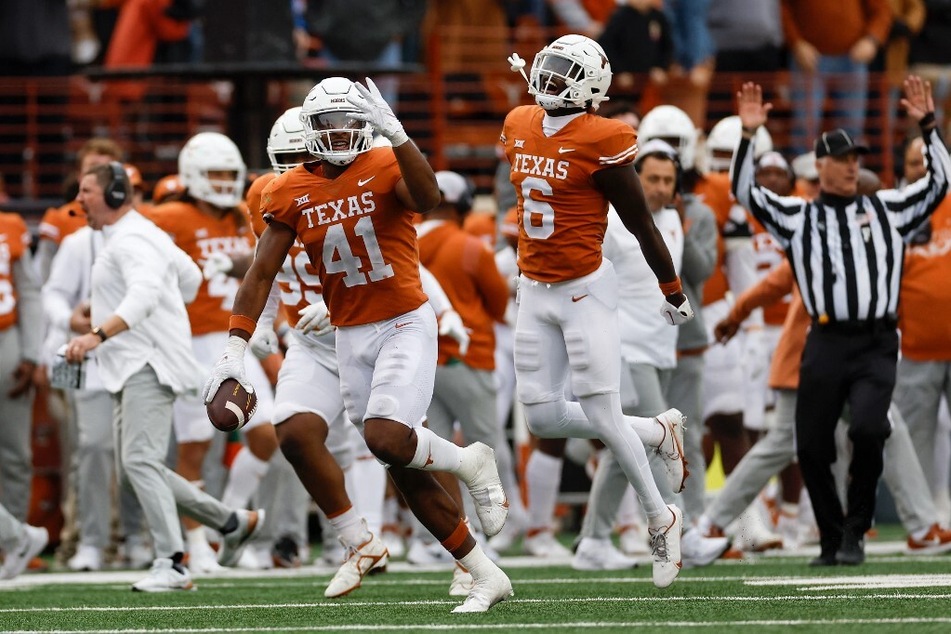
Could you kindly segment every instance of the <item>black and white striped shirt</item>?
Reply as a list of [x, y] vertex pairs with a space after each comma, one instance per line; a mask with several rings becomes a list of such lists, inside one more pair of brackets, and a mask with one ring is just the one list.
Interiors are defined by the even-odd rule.
[[845, 197], [823, 194], [813, 202], [796, 197], [781, 197], [755, 184], [752, 141], [742, 139], [733, 158], [731, 173], [733, 194], [779, 242], [789, 258], [808, 314], [821, 322], [854, 322], [896, 317], [905, 242], [910, 240], [916, 228], [925, 221], [947, 194], [951, 158], [936, 128], [925, 135], [928, 169], [926, 177], [902, 189], [882, 190], [871, 196]]

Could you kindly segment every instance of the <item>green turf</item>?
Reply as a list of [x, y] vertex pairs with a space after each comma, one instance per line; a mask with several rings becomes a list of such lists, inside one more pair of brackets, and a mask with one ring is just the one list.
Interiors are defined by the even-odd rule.
[[[751, 562], [719, 562], [709, 567], [684, 571], [672, 587], [661, 591], [651, 584], [649, 566], [626, 572], [580, 573], [568, 567], [508, 568], [517, 595], [483, 615], [454, 615], [449, 612], [460, 601], [447, 596], [450, 573], [391, 572], [369, 578], [354, 595], [336, 601], [322, 598], [329, 574], [280, 577], [198, 579], [196, 592], [154, 595], [131, 593], [128, 583], [76, 584], [0, 589], [0, 629], [4, 631], [92, 631], [115, 632], [195, 631], [220, 632], [255, 631], [453, 631], [668, 632], [672, 629], [711, 632], [881, 632], [950, 632], [951, 624], [951, 556], [908, 558], [900, 555], [870, 556], [864, 567], [811, 569], [805, 557], [761, 558]], [[823, 589], [808, 581], [828, 579], [836, 587]], [[877, 576], [880, 587], [862, 587]], [[794, 580], [790, 585], [771, 585], [786, 579]]]

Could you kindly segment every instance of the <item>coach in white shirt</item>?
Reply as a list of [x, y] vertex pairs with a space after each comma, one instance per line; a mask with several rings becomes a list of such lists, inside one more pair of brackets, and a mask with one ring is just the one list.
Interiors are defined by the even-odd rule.
[[[618, 308], [621, 339], [622, 371], [620, 396], [624, 414], [639, 416], [656, 416], [677, 403], [668, 403], [667, 390], [677, 359], [678, 328], [673, 328], [657, 314], [655, 307], [662, 298], [638, 241], [627, 231], [612, 207], [609, 211], [603, 255], [614, 264], [618, 279]], [[573, 565], [577, 569], [620, 569], [637, 563], [610, 546], [611, 531], [620, 506], [633, 504], [634, 498], [623, 472], [611, 454], [605, 450], [593, 481], [589, 503]], [[680, 175], [679, 159], [673, 147], [662, 140], [649, 140], [640, 150], [635, 163], [653, 219], [666, 244], [678, 275], [681, 269], [684, 247], [684, 232], [679, 214], [672, 205], [678, 190]], [[685, 518], [685, 534], [681, 546], [684, 565], [705, 565], [721, 554], [728, 544], [726, 539], [704, 540]], [[668, 502], [673, 494], [661, 469], [653, 469], [662, 494]], [[622, 515], [632, 511], [622, 508]]]
[[201, 272], [166, 234], [132, 208], [132, 187], [121, 164], [112, 163], [94, 167], [83, 175], [77, 199], [85, 211], [90, 228], [103, 230], [103, 247], [97, 255], [92, 269], [91, 324], [98, 324], [90, 332], [73, 338], [67, 345], [66, 357], [69, 362], [80, 362], [95, 348], [102, 383], [114, 399], [114, 435], [120, 481], [135, 491], [148, 522], [157, 556], [147, 577], [133, 585], [133, 590], [148, 591], [186, 590], [193, 588], [189, 573], [181, 564], [184, 548], [176, 506], [195, 519], [222, 532], [224, 539], [219, 561], [232, 566], [247, 540], [263, 526], [263, 511], [232, 511], [167, 468], [164, 463], [170, 437], [175, 395], [200, 388], [204, 372], [191, 353], [190, 327], [184, 302], [193, 298], [201, 281]]

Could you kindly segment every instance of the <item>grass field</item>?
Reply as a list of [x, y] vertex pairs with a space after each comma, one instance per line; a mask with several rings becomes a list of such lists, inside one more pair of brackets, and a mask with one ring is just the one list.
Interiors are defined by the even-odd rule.
[[673, 629], [712, 632], [794, 631], [799, 632], [950, 632], [951, 622], [951, 556], [909, 557], [901, 554], [901, 543], [886, 538], [869, 545], [869, 559], [863, 567], [814, 569], [807, 566], [812, 549], [794, 555], [762, 556], [746, 562], [720, 562], [702, 569], [684, 570], [672, 587], [660, 591], [651, 584], [649, 565], [625, 572], [581, 573], [563, 565], [539, 567], [537, 559], [505, 557], [501, 564], [512, 579], [516, 595], [482, 615], [456, 615], [449, 613], [460, 601], [448, 596], [449, 570], [414, 568], [402, 562], [392, 562], [389, 572], [366, 579], [362, 588], [344, 599], [325, 600], [322, 592], [333, 571], [325, 566], [266, 572], [231, 571], [228, 575], [196, 579], [197, 591], [154, 595], [130, 592], [130, 584], [143, 576], [139, 571], [27, 574], [11, 582], [0, 582], [0, 629], [4, 632], [102, 632], [106, 633], [161, 632], [513, 632], [518, 630], [561, 632], [659, 632]]

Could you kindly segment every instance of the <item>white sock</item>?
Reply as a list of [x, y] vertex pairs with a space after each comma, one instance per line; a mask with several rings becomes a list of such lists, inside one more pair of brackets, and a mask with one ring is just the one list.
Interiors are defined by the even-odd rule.
[[655, 448], [659, 446], [665, 438], [667, 432], [663, 425], [655, 418], [651, 418], [625, 415], [624, 420], [629, 423], [645, 446], [649, 446]]
[[355, 547], [364, 543], [372, 537], [368, 532], [364, 521], [357, 512], [355, 508], [351, 506], [349, 509], [327, 520], [336, 531], [338, 535], [345, 544]]
[[366, 521], [368, 530], [374, 534], [379, 535], [383, 524], [383, 508], [387, 477], [385, 468], [376, 458], [371, 457], [367, 459], [357, 459], [348, 471], [354, 472], [354, 479], [359, 482], [359, 486], [354, 487], [351, 498], [355, 507]]
[[407, 466], [411, 468], [430, 471], [444, 471], [458, 475], [462, 462], [462, 455], [461, 448], [451, 442], [440, 437], [424, 426], [415, 428], [417, 439], [417, 447], [413, 458]]
[[189, 552], [193, 552], [197, 549], [205, 550], [211, 548], [205, 534], [204, 526], [200, 526], [186, 531], [186, 539]]
[[563, 460], [536, 450], [531, 453], [526, 466], [526, 480], [528, 495], [528, 530], [551, 530], [557, 497], [560, 487]]
[[476, 581], [486, 575], [489, 570], [496, 567], [492, 562], [485, 554], [477, 542], [471, 551], [466, 555], [457, 560], [472, 576]]
[[231, 509], [246, 509], [251, 499], [257, 491], [261, 480], [268, 470], [269, 463], [256, 457], [247, 447], [243, 447], [236, 456], [233, 462], [229, 473], [228, 482], [222, 497], [222, 504]]

